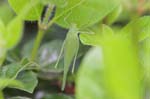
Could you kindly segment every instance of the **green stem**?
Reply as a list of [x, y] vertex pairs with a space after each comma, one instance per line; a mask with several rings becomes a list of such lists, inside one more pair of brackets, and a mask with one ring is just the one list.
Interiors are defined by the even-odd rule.
[[47, 9], [46, 10], [46, 14], [45, 12], [44, 18], [42, 23], [46, 25], [48, 24], [50, 16], [51, 16], [52, 12], [54, 9], [55, 5], [49, 4]]
[[34, 61], [37, 55], [38, 50], [40, 46], [40, 45], [45, 33], [43, 32], [46, 32], [42, 29], [39, 29], [38, 32], [38, 34], [35, 40], [35, 41], [32, 51], [31, 56], [31, 60]]
[[0, 89], [0, 99], [4, 99], [3, 93]]
[[[32, 51], [31, 55], [31, 59], [33, 62], [36, 58], [38, 53], [38, 48], [39, 50], [40, 45], [45, 33], [45, 30], [49, 29], [48, 28], [49, 18], [51, 15], [51, 13], [53, 9], [55, 6], [54, 5], [50, 5], [50, 3], [46, 11], [43, 22], [42, 23], [39, 19], [39, 26], [38, 35], [36, 37], [34, 45]], [[52, 24], [49, 26], [50, 27]]]

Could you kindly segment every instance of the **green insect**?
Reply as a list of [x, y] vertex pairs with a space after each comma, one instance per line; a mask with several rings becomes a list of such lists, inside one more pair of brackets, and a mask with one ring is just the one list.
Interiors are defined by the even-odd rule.
[[67, 76], [69, 69], [70, 65], [72, 62], [73, 60], [72, 74], [74, 71], [76, 58], [78, 53], [79, 45], [79, 39], [78, 35], [79, 31], [75, 24], [72, 24], [70, 29], [67, 34], [66, 39], [65, 38], [64, 42], [62, 46], [62, 50], [61, 48], [60, 54], [58, 58], [58, 60], [55, 66], [57, 68], [58, 63], [63, 52], [64, 52], [64, 70], [63, 79], [62, 90], [64, 90], [67, 77]]

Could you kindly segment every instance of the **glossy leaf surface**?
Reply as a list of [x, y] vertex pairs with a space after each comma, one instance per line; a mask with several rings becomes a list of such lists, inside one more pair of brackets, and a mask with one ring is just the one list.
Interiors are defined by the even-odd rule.
[[22, 66], [22, 65], [18, 63], [13, 63], [15, 64], [11, 64], [0, 68], [0, 89], [4, 89], [6, 87], [16, 88], [22, 90], [26, 91], [30, 93], [32, 93], [37, 84], [37, 80], [36, 75], [32, 72], [31, 71], [27, 72], [21, 72], [27, 67], [25, 66], [29, 66], [27, 64]]
[[[32, 2], [33, 3], [37, 4], [35, 3], [39, 2], [39, 0], [8, 0], [10, 5], [11, 5], [11, 6], [15, 11], [17, 14], [21, 14], [25, 7], [30, 4], [30, 6], [32, 6]], [[36, 20], [40, 19], [43, 7], [43, 5], [39, 3], [37, 5], [32, 7], [31, 8], [25, 16], [24, 19], [27, 20]]]
[[90, 49], [90, 50], [86, 55], [83, 60], [80, 66], [78, 74], [76, 81], [76, 98], [79, 99], [102, 99], [106, 98], [105, 95], [106, 94], [104, 88], [103, 79], [104, 81], [103, 75], [103, 71], [104, 67], [103, 63], [102, 52], [101, 48], [97, 48], [99, 47], [95, 48]]
[[77, 27], [81, 28], [82, 27], [87, 27], [92, 25], [100, 21], [109, 13], [117, 6], [119, 1], [117, 0], [86, 0], [49, 0], [50, 3], [56, 4], [57, 8], [56, 16], [56, 20], [58, 17], [58, 19], [57, 23], [61, 26], [67, 28], [71, 27], [70, 26], [70, 24], [77, 24]]
[[141, 78], [142, 76], [140, 70], [141, 70], [138, 57], [138, 52], [137, 54], [136, 48], [134, 44], [130, 38], [123, 37], [125, 36], [123, 35], [112, 35], [114, 36], [107, 37], [104, 41], [103, 47], [105, 67], [104, 71], [105, 75], [105, 83], [107, 87], [108, 93], [109, 91], [109, 96], [114, 98], [115, 99], [142, 99], [143, 95], [142, 90], [142, 83]]

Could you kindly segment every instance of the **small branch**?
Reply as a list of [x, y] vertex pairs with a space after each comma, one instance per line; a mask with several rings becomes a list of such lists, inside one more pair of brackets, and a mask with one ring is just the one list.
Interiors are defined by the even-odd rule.
[[38, 53], [38, 49], [39, 49], [41, 43], [44, 36], [45, 32], [48, 28], [48, 26], [49, 28], [52, 24], [49, 26], [48, 25], [49, 22], [51, 17], [53, 16], [51, 15], [55, 7], [55, 5], [50, 5], [49, 3], [48, 9], [47, 7], [46, 12], [42, 21], [39, 20], [39, 28], [38, 33], [36, 37], [34, 45], [32, 51], [31, 55], [31, 59], [33, 62], [36, 58]]
[[45, 31], [41, 29], [39, 29], [38, 32], [37, 36], [35, 40], [35, 41], [31, 55], [31, 60], [34, 61], [37, 56], [39, 47], [43, 38], [45, 33], [44, 34]]
[[49, 4], [46, 10], [46, 14], [45, 12], [44, 17], [41, 21], [39, 25], [40, 27], [41, 28], [45, 30], [47, 30], [48, 26], [49, 28], [48, 24], [53, 18], [55, 16], [56, 6], [51, 4]]

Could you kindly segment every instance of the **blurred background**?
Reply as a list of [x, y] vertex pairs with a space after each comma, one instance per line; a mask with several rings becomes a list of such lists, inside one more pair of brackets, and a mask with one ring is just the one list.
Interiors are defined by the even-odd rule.
[[[59, 65], [59, 69], [55, 70], [54, 65], [56, 61], [60, 51], [62, 43], [66, 36], [66, 34], [68, 30], [60, 27], [58, 25], [54, 24], [50, 29], [48, 29], [41, 46], [39, 52], [38, 56], [38, 60], [39, 64], [43, 66], [41, 71], [37, 73], [39, 78], [39, 83], [34, 92], [34, 94], [30, 94], [19, 90], [7, 88], [4, 91], [4, 93], [7, 98], [18, 95], [32, 97], [30, 98], [37, 99], [74, 99], [75, 91], [75, 81], [76, 73], [74, 74], [75, 75], [69, 75], [66, 87], [63, 93], [61, 90], [62, 68], [63, 66], [63, 58], [61, 58]], [[116, 29], [121, 28], [123, 27], [133, 19], [146, 15], [150, 15], [150, 0], [122, 0], [123, 7], [123, 11], [122, 12], [118, 18], [111, 26], [115, 28]], [[33, 45], [33, 41], [37, 33], [37, 22], [35, 21], [36, 22], [25, 21], [24, 26], [23, 37], [21, 41], [18, 46], [10, 51], [9, 52], [6, 59], [5, 64], [17, 61], [19, 61], [21, 57], [29, 57]], [[6, 25], [16, 14], [15, 13], [9, 5], [7, 1], [8, 0], [0, 0], [0, 19], [3, 20]], [[77, 72], [81, 61], [85, 54], [91, 47], [92, 46], [85, 46], [81, 44], [80, 43], [80, 48], [77, 61], [76, 64], [76, 71]], [[105, 23], [105, 20], [103, 20], [103, 23]]]

